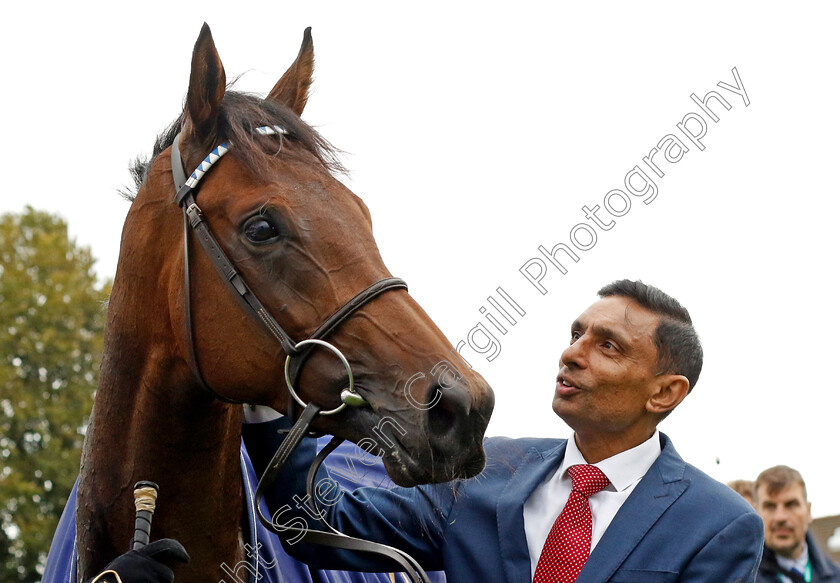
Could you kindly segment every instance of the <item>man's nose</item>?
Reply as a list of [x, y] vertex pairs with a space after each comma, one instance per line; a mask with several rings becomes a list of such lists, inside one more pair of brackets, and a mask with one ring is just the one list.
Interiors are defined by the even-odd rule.
[[776, 509], [773, 515], [773, 521], [778, 524], [783, 524], [787, 522], [788, 514], [787, 510], [783, 508], [778, 508], [780, 509]]
[[584, 337], [580, 337], [562, 352], [560, 360], [561, 366], [564, 365], [570, 368], [586, 368], [586, 343]]

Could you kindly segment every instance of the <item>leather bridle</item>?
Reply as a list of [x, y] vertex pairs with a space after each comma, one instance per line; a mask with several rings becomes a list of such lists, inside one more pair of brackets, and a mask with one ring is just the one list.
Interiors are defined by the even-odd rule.
[[[316, 531], [287, 526], [280, 530], [261, 511], [259, 502], [269, 484], [273, 482], [282, 466], [308, 431], [311, 423], [318, 416], [338, 413], [347, 406], [361, 406], [368, 403], [354, 390], [352, 370], [347, 360], [338, 348], [323, 339], [367, 303], [387, 291], [407, 288], [405, 281], [399, 278], [385, 278], [370, 285], [348, 301], [313, 331], [306, 340], [297, 342], [290, 336], [263, 305], [243, 279], [215, 238], [196, 200], [201, 179], [233, 145], [224, 141], [208, 155], [187, 179], [184, 172], [179, 147], [180, 132], [174, 139], [171, 149], [171, 165], [176, 194], [174, 200], [184, 212], [184, 275], [185, 319], [189, 366], [199, 385], [220, 400], [231, 403], [242, 402], [219, 394], [207, 384], [200, 371], [197, 359], [192, 321], [190, 271], [190, 228], [195, 233], [207, 256], [222, 278], [280, 344], [286, 355], [285, 376], [290, 395], [289, 414], [294, 419], [294, 404], [300, 404], [304, 409], [275, 454], [259, 481], [255, 494], [255, 506], [258, 518], [265, 527], [278, 534], [300, 533], [304, 542], [383, 555], [396, 562], [414, 583], [429, 583], [428, 575], [411, 556], [396, 548], [344, 535], [323, 522], [332, 532]], [[341, 391], [341, 405], [325, 411], [315, 403], [304, 403], [293, 388], [305, 359], [316, 345], [330, 350], [340, 359], [348, 374], [348, 387]], [[313, 508], [318, 512], [313, 491], [316, 474], [325, 457], [341, 443], [342, 439], [334, 438], [313, 461], [307, 480], [308, 499]], [[287, 133], [281, 126], [265, 126], [254, 129], [256, 134], [281, 136]]]
[[[290, 390], [296, 402], [301, 402], [291, 385], [296, 381], [306, 357], [316, 345], [327, 346], [346, 363], [338, 349], [322, 340], [361, 307], [386, 291], [407, 288], [405, 281], [399, 278], [385, 278], [374, 283], [349, 300], [312, 332], [306, 340], [297, 342], [290, 336], [263, 305], [238, 272], [211, 232], [208, 223], [196, 201], [200, 181], [216, 162], [230, 150], [231, 144], [225, 141], [212, 151], [187, 179], [184, 173], [180, 155], [179, 134], [174, 139], [171, 150], [172, 173], [176, 191], [175, 202], [183, 209], [184, 223], [184, 277], [185, 313], [189, 365], [200, 386], [225, 402], [242, 403], [221, 395], [211, 389], [201, 374], [196, 356], [191, 305], [189, 229], [193, 230], [206, 254], [222, 278], [245, 303], [267, 330], [280, 344], [287, 357], [286, 366]], [[364, 403], [364, 399], [354, 391], [352, 385], [342, 392], [342, 405], [329, 411], [321, 411], [322, 415], [337, 413], [347, 404], [359, 405]], [[256, 132], [265, 135], [282, 135], [287, 132], [279, 126], [257, 128]]]

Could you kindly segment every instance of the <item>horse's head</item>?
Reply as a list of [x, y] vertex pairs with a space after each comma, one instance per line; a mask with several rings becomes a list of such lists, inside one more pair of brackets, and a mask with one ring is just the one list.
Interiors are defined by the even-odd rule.
[[[229, 142], [231, 152], [214, 164], [202, 179], [196, 200], [206, 224], [250, 290], [292, 339], [302, 341], [359, 292], [389, 275], [373, 239], [370, 215], [364, 203], [332, 175], [337, 166], [329, 145], [299, 117], [306, 103], [313, 71], [313, 45], [307, 29], [298, 57], [265, 99], [226, 90], [225, 72], [206, 24], [195, 46], [184, 114], [161, 140], [126, 222], [121, 263], [146, 273], [145, 284], [168, 297], [168, 314], [145, 314], [145, 318], [165, 321], [156, 332], [169, 335], [176, 357], [173, 373], [193, 379], [184, 303], [186, 298], [181, 212], [173, 200], [174, 191], [169, 148], [177, 132], [184, 169], [189, 173], [221, 142]], [[408, 485], [472, 476], [483, 468], [482, 438], [493, 407], [493, 394], [486, 382], [460, 359], [455, 349], [405, 289], [393, 289], [374, 297], [356, 309], [324, 339], [344, 353], [354, 374], [355, 389], [369, 405], [348, 407], [334, 415], [318, 417], [314, 427], [360, 443], [368, 451], [382, 456], [388, 472], [398, 484]], [[210, 388], [224, 398], [286, 410], [289, 395], [284, 378], [285, 351], [215, 268], [190, 232], [191, 321], [196, 366]], [[344, 364], [328, 349], [317, 347], [302, 364], [294, 387], [302, 399], [330, 410], [340, 405], [339, 394], [348, 383]], [[279, 127], [284, 132], [265, 135], [254, 131], [259, 127]]]

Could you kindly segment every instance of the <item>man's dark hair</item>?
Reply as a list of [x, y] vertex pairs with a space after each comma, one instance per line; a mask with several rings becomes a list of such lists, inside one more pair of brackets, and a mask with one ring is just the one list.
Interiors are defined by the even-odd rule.
[[802, 488], [803, 496], [807, 501], [807, 490], [803, 479], [800, 473], [794, 469], [784, 465], [779, 465], [767, 469], [761, 472], [755, 481], [754, 486], [754, 492], [756, 504], [758, 500], [758, 490], [761, 485], [765, 485], [767, 492], [770, 496], [774, 496], [790, 485], [795, 484], [799, 484]]
[[703, 364], [703, 353], [700, 341], [688, 311], [676, 300], [659, 289], [639, 281], [624, 279], [606, 285], [598, 291], [599, 297], [619, 296], [631, 299], [641, 306], [661, 317], [654, 336], [658, 356], [657, 365], [658, 369], [657, 374], [676, 374], [685, 376], [689, 383], [689, 393], [697, 381]]

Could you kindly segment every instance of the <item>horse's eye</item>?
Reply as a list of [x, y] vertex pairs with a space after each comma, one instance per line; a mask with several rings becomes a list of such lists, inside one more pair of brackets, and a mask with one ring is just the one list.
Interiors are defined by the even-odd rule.
[[265, 243], [279, 236], [279, 230], [273, 222], [264, 216], [255, 216], [248, 220], [244, 226], [243, 230], [246, 237], [253, 243]]

